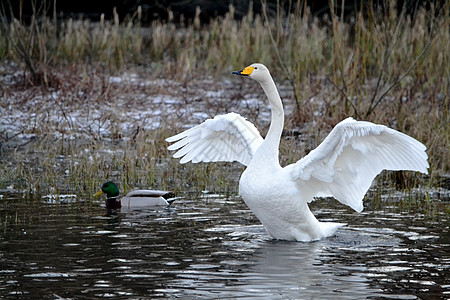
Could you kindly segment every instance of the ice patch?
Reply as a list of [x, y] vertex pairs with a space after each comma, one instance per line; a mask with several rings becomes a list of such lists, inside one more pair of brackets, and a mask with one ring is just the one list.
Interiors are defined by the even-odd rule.
[[77, 197], [77, 195], [73, 194], [59, 194], [61, 195], [54, 194], [50, 194], [48, 195], [42, 196], [42, 199], [46, 200], [46, 202], [50, 204], [61, 203], [72, 203], [76, 201]]

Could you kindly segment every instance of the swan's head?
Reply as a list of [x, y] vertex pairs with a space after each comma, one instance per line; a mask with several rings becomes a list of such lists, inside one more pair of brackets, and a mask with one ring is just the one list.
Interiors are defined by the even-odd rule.
[[268, 68], [262, 64], [258, 63], [254, 63], [239, 71], [235, 71], [231, 73], [234, 74], [243, 76], [247, 76], [259, 82], [263, 82], [271, 77]]

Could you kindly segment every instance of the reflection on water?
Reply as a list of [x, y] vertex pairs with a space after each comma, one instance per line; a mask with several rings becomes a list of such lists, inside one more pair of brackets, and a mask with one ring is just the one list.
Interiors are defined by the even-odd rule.
[[263, 228], [239, 198], [228, 199], [218, 196], [197, 199], [183, 198], [170, 208], [108, 212], [98, 205], [88, 205], [75, 202], [58, 205], [20, 200], [12, 195], [4, 195], [0, 208], [0, 296], [4, 298], [65, 298], [120, 297], [240, 298], [290, 299], [305, 298], [326, 298], [353, 299], [386, 297], [398, 299], [441, 298], [450, 297], [449, 269], [450, 265], [448, 221], [444, 215], [434, 221], [419, 214], [380, 211], [358, 214], [341, 208], [317, 210], [316, 215], [321, 219], [349, 223], [333, 237], [317, 242], [306, 243], [273, 241], [269, 239]]

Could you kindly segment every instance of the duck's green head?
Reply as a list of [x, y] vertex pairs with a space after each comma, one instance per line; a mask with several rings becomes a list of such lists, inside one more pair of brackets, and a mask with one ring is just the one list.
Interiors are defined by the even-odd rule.
[[106, 194], [107, 198], [116, 198], [119, 196], [119, 192], [118, 188], [115, 183], [111, 182], [107, 182], [102, 185], [101, 190], [94, 194], [94, 197], [102, 194]]

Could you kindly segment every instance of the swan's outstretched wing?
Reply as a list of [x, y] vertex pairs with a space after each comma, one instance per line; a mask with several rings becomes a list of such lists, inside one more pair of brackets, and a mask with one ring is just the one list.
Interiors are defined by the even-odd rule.
[[369, 188], [374, 178], [383, 170], [408, 170], [417, 171], [427, 174], [429, 165], [427, 161], [426, 146], [411, 137], [382, 125], [378, 125], [368, 122], [356, 121], [350, 117], [338, 124], [318, 147], [296, 163], [287, 167], [292, 177], [300, 186], [304, 196], [312, 201], [314, 196], [333, 196], [342, 203], [348, 205], [359, 212], [363, 209], [362, 199]]
[[228, 162], [237, 161], [245, 165], [248, 165], [252, 157], [264, 140], [254, 125], [236, 113], [229, 113], [229, 114], [217, 116], [213, 119], [209, 119], [201, 124], [174, 136], [167, 138], [166, 141], [176, 143], [168, 147], [169, 150], [178, 150], [174, 155], [175, 158], [183, 157], [179, 163], [186, 163], [190, 161], [194, 163], [201, 162], [211, 162], [224, 161]]

